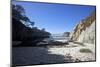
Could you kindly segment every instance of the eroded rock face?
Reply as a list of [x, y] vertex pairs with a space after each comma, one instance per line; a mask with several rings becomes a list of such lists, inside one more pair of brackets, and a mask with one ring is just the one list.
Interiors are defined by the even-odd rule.
[[87, 43], [95, 43], [95, 21], [88, 27], [87, 27], [85, 31], [83, 30], [79, 36], [77, 40], [77, 41]]
[[96, 20], [95, 16], [96, 18], [95, 13], [94, 11], [90, 16], [86, 17], [85, 19], [80, 21], [80, 23], [75, 26], [70, 36], [71, 38], [71, 40], [76, 41], [82, 42], [85, 43], [94, 43], [95, 41], [95, 20]]

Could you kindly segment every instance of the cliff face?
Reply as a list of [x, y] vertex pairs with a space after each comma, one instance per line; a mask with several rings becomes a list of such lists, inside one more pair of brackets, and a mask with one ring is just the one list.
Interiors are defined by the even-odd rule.
[[[18, 5], [19, 6], [14, 6], [13, 4], [12, 13], [12, 41], [14, 44], [12, 45], [15, 45], [15, 42], [17, 44], [19, 40], [20, 42], [22, 43], [17, 45], [19, 45], [28, 46], [30, 43], [30, 45], [34, 45], [35, 43], [35, 46], [38, 41], [41, 41], [45, 38], [49, 38], [50, 35], [52, 35], [48, 32], [44, 30], [46, 29], [43, 29], [41, 30], [36, 27], [33, 26], [35, 24], [33, 23], [31, 22], [27, 16], [21, 14], [21, 12], [18, 12], [24, 8]], [[31, 23], [30, 24], [32, 23], [32, 25], [31, 24], [32, 27], [28, 26], [27, 23]], [[21, 7], [20, 8], [19, 10], [15, 8], [19, 7], [17, 8]]]
[[71, 40], [85, 43], [94, 43], [95, 41], [95, 24], [96, 20], [95, 22], [96, 18], [95, 13], [94, 11], [90, 16], [86, 17], [84, 20], [80, 21], [80, 23], [75, 26], [70, 36], [71, 38]]

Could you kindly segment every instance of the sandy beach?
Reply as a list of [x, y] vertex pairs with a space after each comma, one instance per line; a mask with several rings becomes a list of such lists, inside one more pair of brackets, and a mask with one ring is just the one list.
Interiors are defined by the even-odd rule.
[[[13, 63], [17, 65], [21, 65], [34, 64], [42, 64], [55, 63], [72, 62], [87, 61], [95, 61], [95, 45], [91, 44], [84, 43], [84, 45], [77, 44], [72, 42], [70, 42], [69, 45], [62, 46], [58, 47], [60, 46], [55, 46], [39, 47], [13, 47], [12, 50], [13, 50], [12, 53]], [[86, 49], [84, 48], [91, 50], [91, 52], [80, 52], [80, 49], [84, 49], [82, 48]]]

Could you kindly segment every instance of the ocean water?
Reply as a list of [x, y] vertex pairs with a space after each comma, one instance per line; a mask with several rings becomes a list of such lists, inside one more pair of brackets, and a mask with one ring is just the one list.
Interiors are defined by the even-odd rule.
[[53, 34], [52, 37], [55, 41], [58, 41], [65, 42], [69, 40], [69, 37], [64, 35], [65, 34]]

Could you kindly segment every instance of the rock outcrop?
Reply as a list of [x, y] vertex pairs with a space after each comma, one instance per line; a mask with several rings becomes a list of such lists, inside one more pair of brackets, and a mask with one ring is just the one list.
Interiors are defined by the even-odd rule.
[[95, 27], [96, 19], [96, 15], [95, 10], [91, 15], [87, 17], [83, 20], [79, 21], [81, 22], [75, 26], [70, 36], [72, 41], [76, 41], [86, 43], [95, 43]]
[[64, 32], [64, 36], [69, 37], [70, 33], [71, 32]]

